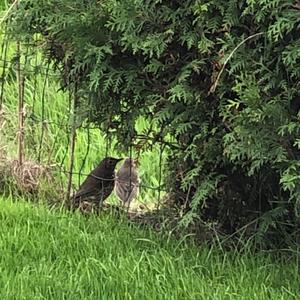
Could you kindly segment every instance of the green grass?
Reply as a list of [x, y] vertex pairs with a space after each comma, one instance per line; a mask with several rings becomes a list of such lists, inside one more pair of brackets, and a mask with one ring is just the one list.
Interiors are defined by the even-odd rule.
[[188, 244], [184, 239], [179, 243], [171, 238], [164, 238], [148, 229], [142, 230], [121, 220], [117, 220], [108, 215], [87, 218], [80, 215], [46, 210], [43, 206], [35, 206], [19, 201], [15, 204], [10, 200], [1, 199], [0, 222], [1, 227], [0, 238], [0, 299], [175, 299], [299, 299], [300, 293], [298, 266], [296, 260], [282, 261], [273, 261], [270, 254], [257, 254], [237, 255], [209, 249], [205, 246], [198, 248]]

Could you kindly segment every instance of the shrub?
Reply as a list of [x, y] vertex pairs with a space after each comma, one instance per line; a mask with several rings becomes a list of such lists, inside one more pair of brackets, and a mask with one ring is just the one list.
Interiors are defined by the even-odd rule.
[[127, 146], [135, 136], [134, 123], [139, 116], [147, 117], [155, 125], [148, 130], [150, 141], [164, 143], [170, 135], [176, 144], [167, 143], [170, 150], [167, 179], [176, 203], [187, 208], [181, 224], [186, 226], [198, 218], [217, 221], [223, 231], [230, 233], [258, 219], [251, 234], [259, 232], [261, 237], [275, 229], [295, 232], [299, 221], [300, 205], [300, 111], [300, 33], [300, 8], [297, 2], [282, 0], [249, 0], [245, 1], [189, 0], [185, 1], [167, 0], [123, 0], [83, 1], [79, 0], [47, 1], [24, 0], [13, 14], [11, 29], [15, 36], [23, 39], [42, 38], [44, 55], [52, 61], [60, 72], [63, 88], [73, 90], [76, 85], [81, 97], [79, 108], [81, 118], [101, 124], [115, 134], [121, 144]]

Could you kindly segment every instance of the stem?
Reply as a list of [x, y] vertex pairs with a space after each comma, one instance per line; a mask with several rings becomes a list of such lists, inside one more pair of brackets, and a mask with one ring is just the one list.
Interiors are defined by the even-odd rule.
[[215, 91], [221, 76], [223, 72], [224, 71], [227, 64], [233, 55], [241, 45], [242, 45], [247, 41], [255, 37], [263, 34], [263, 32], [259, 32], [259, 33], [254, 34], [248, 37], [239, 43], [233, 50], [229, 55], [225, 61], [217, 77], [215, 82], [214, 83], [211, 87], [209, 93], [214, 93]]
[[[18, 93], [18, 132], [17, 136], [18, 140], [18, 162], [20, 166], [23, 164], [24, 154], [24, 81], [25, 83], [24, 77], [22, 73], [20, 59], [21, 61], [21, 46], [20, 41], [17, 41], [17, 71]], [[16, 8], [18, 8], [18, 1], [16, 4]]]
[[71, 136], [70, 153], [70, 160], [69, 173], [67, 191], [67, 203], [71, 204], [71, 195], [72, 179], [74, 164], [74, 157], [76, 142], [76, 111], [79, 100], [78, 98], [77, 87], [77, 83], [75, 83], [74, 95], [73, 108], [73, 120]]

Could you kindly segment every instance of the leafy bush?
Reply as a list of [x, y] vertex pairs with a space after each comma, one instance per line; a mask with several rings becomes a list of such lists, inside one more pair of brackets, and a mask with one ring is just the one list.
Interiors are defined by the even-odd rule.
[[[62, 86], [73, 91], [75, 85], [81, 97], [79, 108], [81, 118], [101, 124], [116, 135], [121, 145], [128, 146], [135, 137], [134, 124], [139, 115], [146, 116], [154, 125], [145, 133], [152, 142], [166, 142], [170, 149], [168, 183], [176, 203], [187, 208], [181, 223], [186, 226], [200, 216], [203, 220], [216, 220], [224, 232], [233, 232], [258, 218], [251, 234], [258, 231], [261, 237], [272, 229], [296, 232], [300, 210], [300, 55], [300, 7], [298, 2], [283, 0], [249, 0], [245, 1], [189, 0], [185, 1], [167, 0], [106, 0], [100, 1], [62, 0], [23, 0], [18, 11], [13, 12], [11, 28], [15, 36], [24, 39], [43, 38], [42, 46], [46, 57], [50, 59], [61, 72]], [[167, 143], [171, 136], [175, 143]]]

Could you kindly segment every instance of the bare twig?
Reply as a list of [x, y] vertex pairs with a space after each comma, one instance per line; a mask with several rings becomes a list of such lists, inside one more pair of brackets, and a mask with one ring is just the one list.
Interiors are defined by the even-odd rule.
[[[159, 176], [158, 180], [159, 186], [160, 188], [161, 187], [162, 179], [162, 158], [164, 149], [164, 145], [161, 141], [160, 145], [159, 162]], [[158, 191], [158, 196], [157, 207], [157, 211], [160, 208], [161, 204], [161, 190], [159, 187]], [[162, 142], [162, 139], [161, 140]]]
[[67, 203], [70, 204], [71, 195], [72, 177], [74, 165], [74, 157], [76, 141], [76, 112], [78, 101], [77, 84], [75, 84], [74, 93], [73, 112], [73, 126], [71, 134], [70, 156], [70, 160], [69, 173], [67, 191]]
[[4, 22], [9, 15], [9, 14], [14, 7], [17, 6], [18, 2], [19, 4], [19, 0], [15, 0], [12, 4], [8, 9], [0, 21], [0, 25]]
[[42, 105], [41, 111], [41, 132], [39, 144], [38, 155], [38, 161], [40, 162], [42, 154], [42, 149], [45, 132], [45, 98], [46, 88], [48, 80], [48, 74], [47, 76], [50, 66], [50, 61], [48, 61], [46, 75], [44, 79], [42, 94], [41, 101], [41, 107]]
[[[8, 38], [9, 37], [5, 36], [2, 43], [1, 51], [1, 55], [0, 60], [2, 59], [2, 55], [4, 59], [2, 67], [1, 81], [0, 90], [0, 110], [1, 112], [3, 101], [4, 94], [4, 90], [6, 71], [7, 63], [6, 59], [8, 47]], [[6, 32], [7, 25], [5, 28], [5, 34]]]
[[217, 77], [215, 82], [214, 83], [211, 87], [209, 93], [210, 94], [215, 92], [217, 86], [221, 76], [224, 71], [227, 64], [233, 55], [241, 45], [242, 45], [249, 40], [255, 37], [263, 34], [263, 32], [259, 32], [259, 33], [254, 34], [248, 37], [238, 44], [229, 55], [225, 61]]
[[[17, 135], [18, 141], [18, 162], [20, 166], [23, 164], [24, 152], [24, 85], [25, 81], [22, 72], [20, 64], [21, 56], [21, 46], [20, 41], [17, 41], [17, 69], [18, 91], [18, 97], [19, 101], [18, 106], [18, 131]], [[16, 8], [18, 8], [18, 1], [15, 1]]]

